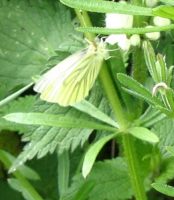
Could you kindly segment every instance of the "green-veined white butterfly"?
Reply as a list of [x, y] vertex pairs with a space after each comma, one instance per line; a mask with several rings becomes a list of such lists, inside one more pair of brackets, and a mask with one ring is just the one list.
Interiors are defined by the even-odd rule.
[[102, 40], [95, 43], [90, 43], [87, 48], [75, 53], [59, 63], [54, 67], [43, 75], [34, 87], [35, 92], [41, 93], [40, 98], [46, 101], [61, 104], [59, 105], [65, 106], [72, 105], [82, 100], [89, 95], [89, 91], [93, 85], [97, 77], [101, 67], [103, 60], [109, 58], [108, 51], [106, 48], [106, 43]]

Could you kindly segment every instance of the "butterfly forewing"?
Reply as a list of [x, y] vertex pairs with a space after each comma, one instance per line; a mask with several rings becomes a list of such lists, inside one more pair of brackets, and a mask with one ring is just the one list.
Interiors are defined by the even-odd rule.
[[89, 91], [92, 87], [95, 81], [100, 70], [101, 65], [104, 58], [103, 54], [97, 53], [97, 47], [91, 44], [88, 48], [74, 54], [70, 56], [58, 64], [45, 74], [41, 78], [35, 86], [34, 90], [41, 93], [41, 99], [45, 100], [49, 102], [58, 103], [63, 106], [71, 105], [80, 101], [86, 97], [89, 93]]

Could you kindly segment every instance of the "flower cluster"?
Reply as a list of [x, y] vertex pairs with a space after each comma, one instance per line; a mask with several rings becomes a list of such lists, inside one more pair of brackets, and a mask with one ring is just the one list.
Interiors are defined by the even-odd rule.
[[[140, 36], [137, 34], [132, 35], [129, 39], [126, 34], [111, 34], [106, 38], [106, 42], [112, 45], [116, 44], [124, 51], [128, 51], [130, 48], [130, 46], [139, 46], [140, 44]], [[108, 13], [106, 16], [105, 20], [106, 28], [120, 29], [121, 28], [132, 28], [133, 26], [133, 16], [131, 15], [123, 14]], [[153, 25], [147, 25], [146, 27], [165, 26], [170, 24], [171, 22], [170, 20], [165, 18], [160, 17], [156, 16], [158, 17], [154, 17], [152, 21], [153, 23]], [[154, 32], [150, 33], [146, 33], [145, 36], [147, 38], [151, 40], [158, 40], [160, 37], [160, 32]], [[152, 1], [146, 0], [146, 6], [151, 7], [155, 6], [158, 2], [157, 0], [150, 0]], [[125, 0], [120, 2], [126, 4]]]

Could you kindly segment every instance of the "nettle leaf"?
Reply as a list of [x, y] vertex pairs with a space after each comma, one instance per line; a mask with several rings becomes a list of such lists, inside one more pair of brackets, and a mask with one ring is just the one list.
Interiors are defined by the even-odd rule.
[[83, 185], [86, 183], [93, 183], [95, 184], [91, 190], [84, 199], [94, 200], [98, 199], [103, 200], [109, 199], [110, 200], [122, 200], [129, 199], [132, 197], [133, 193], [130, 182], [126, 163], [125, 162], [122, 158], [118, 158], [116, 159], [110, 160], [102, 162], [99, 162], [95, 163], [93, 168], [91, 172], [88, 177], [84, 180], [81, 176], [77, 175], [74, 177], [73, 182], [67, 193], [67, 195], [66, 193], [62, 199], [63, 200], [75, 200], [75, 196]]
[[174, 146], [167, 146], [166, 149], [173, 157], [174, 155]]
[[[73, 151], [79, 146], [81, 146], [87, 141], [89, 136], [93, 131], [93, 129], [88, 129], [72, 128], [74, 129], [66, 128], [51, 127], [41, 126], [36, 126], [38, 127], [32, 126], [34, 127], [29, 127], [29, 131], [26, 131], [22, 138], [24, 142], [29, 142], [25, 147], [23, 152], [19, 156], [13, 166], [12, 171], [18, 166], [23, 163], [27, 160], [32, 158], [37, 155], [38, 159], [44, 156], [48, 153], [53, 153], [56, 148], [58, 148], [58, 152], [61, 153], [65, 150], [69, 150]], [[79, 111], [74, 108], [70, 107], [62, 107], [57, 104], [52, 104], [39, 100], [35, 104], [34, 108], [31, 112], [36, 112], [48, 114], [63, 115], [66, 117], [76, 118], [85, 120], [90, 121], [95, 119], [88, 115]], [[109, 108], [108, 102], [103, 96], [100, 86], [97, 83], [91, 92], [91, 95], [89, 101], [95, 106], [103, 112], [110, 115], [111, 111], [110, 106]]]
[[146, 128], [142, 127], [133, 127], [131, 128], [130, 129], [129, 127], [128, 132], [135, 137], [144, 141], [150, 142], [151, 143], [155, 143], [159, 142], [159, 138], [151, 131]]
[[14, 112], [30, 112], [33, 107], [35, 103], [36, 98], [33, 96], [26, 96], [24, 97], [18, 98], [18, 100], [13, 101], [8, 104], [7, 104], [1, 108], [0, 115], [0, 130], [10, 130], [15, 131], [24, 132], [28, 130], [28, 127], [24, 125], [13, 123], [8, 121], [3, 118], [4, 115]]
[[37, 0], [25, 1], [6, 1], [0, 6], [0, 66], [1, 64], [0, 73], [0, 83], [1, 87], [5, 88], [6, 93], [3, 95], [6, 96], [14, 87], [21, 85], [25, 85], [31, 82], [31, 76], [38, 74], [46, 68], [46, 65], [49, 58], [56, 55], [55, 50], [72, 52], [78, 49], [82, 45], [76, 40], [72, 36], [76, 37], [81, 36], [75, 32], [72, 23], [70, 13], [64, 6], [57, 1], [41, 1]]
[[160, 183], [156, 182], [158, 183], [153, 183], [152, 186], [154, 189], [161, 193], [171, 197], [174, 197], [174, 187], [170, 186], [166, 184], [162, 183], [158, 182]]
[[115, 137], [116, 137], [117, 133], [110, 135], [104, 137], [100, 139], [94, 144], [92, 144], [90, 148], [88, 150], [85, 155], [82, 169], [82, 173], [85, 178], [86, 178], [86, 177], [90, 172], [97, 156], [100, 151], [105, 144], [110, 140]]
[[153, 15], [162, 17], [167, 18], [174, 20], [174, 7], [165, 5], [164, 5], [154, 8], [152, 12], [153, 12]]
[[159, 141], [158, 145], [162, 154], [162, 155], [164, 158], [172, 156], [170, 155], [169, 154], [166, 149], [167, 146], [174, 146], [174, 139], [173, 135], [174, 127], [174, 120], [172, 119], [165, 119], [161, 121], [160, 122], [155, 124], [152, 129], [153, 132], [159, 137]]

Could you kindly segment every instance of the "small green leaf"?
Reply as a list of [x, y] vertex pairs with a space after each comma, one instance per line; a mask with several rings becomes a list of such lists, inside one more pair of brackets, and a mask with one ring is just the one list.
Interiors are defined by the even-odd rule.
[[129, 128], [128, 131], [130, 134], [137, 138], [151, 143], [155, 143], [159, 142], [159, 138], [152, 132], [146, 128], [142, 127], [131, 127], [133, 128]]
[[[20, 172], [22, 176], [23, 176], [29, 179], [34, 180], [39, 180], [40, 178], [39, 176], [35, 171], [28, 167], [24, 165], [22, 165], [18, 168], [18, 172]], [[16, 158], [7, 152], [3, 150], [0, 149], [0, 160], [4, 165], [7, 169], [9, 169], [14, 161], [15, 161]]]
[[151, 93], [141, 84], [134, 79], [129, 76], [126, 75], [121, 73], [118, 73], [117, 77], [121, 84], [127, 88], [126, 91], [136, 96], [144, 99], [148, 102], [154, 105], [158, 104], [162, 106], [160, 101], [155, 96], [153, 97]]
[[132, 4], [127, 4], [105, 1], [101, 1], [87, 0], [89, 1], [83, 0], [60, 0], [62, 3], [70, 7], [83, 10], [94, 12], [105, 13], [117, 13], [126, 14], [137, 15], [152, 16], [152, 9], [138, 6], [130, 5]]
[[98, 122], [90, 121], [73, 117], [69, 117], [62, 115], [57, 115], [41, 113], [12, 113], [5, 116], [3, 117], [7, 120], [12, 122], [30, 125], [40, 125], [57, 127], [72, 128], [81, 128], [94, 129], [112, 131], [116, 131], [116, 129], [112, 127]]
[[86, 113], [95, 118], [110, 125], [115, 127], [118, 128], [118, 124], [108, 116], [97, 108], [92, 104], [89, 102], [85, 100], [84, 100], [79, 103], [74, 105], [73, 107], [74, 107], [79, 110]]
[[161, 193], [171, 197], [174, 197], [174, 187], [168, 185], [163, 183], [153, 183], [152, 186], [153, 188]]
[[85, 155], [85, 156], [82, 169], [82, 173], [85, 178], [86, 178], [86, 177], [89, 173], [91, 170], [97, 156], [100, 151], [105, 144], [110, 140], [115, 137], [119, 133], [116, 133], [111, 135], [106, 136], [99, 140], [94, 144], [93, 143], [91, 147], [90, 147]]
[[31, 194], [29, 192], [24, 184], [23, 184], [18, 180], [14, 178], [10, 178], [9, 180], [8, 178], [8, 182], [11, 187], [15, 190], [21, 193], [22, 193], [23, 196], [25, 200], [35, 200]]
[[164, 6], [160, 6], [153, 9], [153, 12], [152, 10], [153, 15], [162, 17], [167, 18], [174, 20], [174, 7], [170, 6], [162, 5]]

